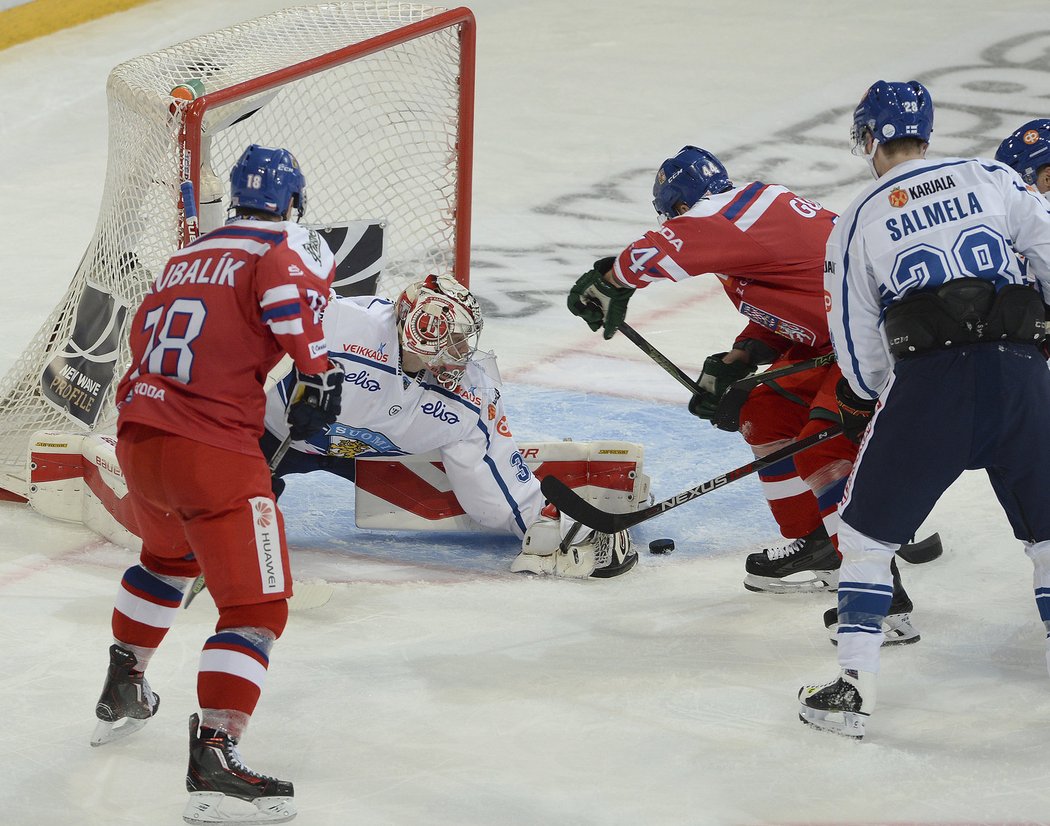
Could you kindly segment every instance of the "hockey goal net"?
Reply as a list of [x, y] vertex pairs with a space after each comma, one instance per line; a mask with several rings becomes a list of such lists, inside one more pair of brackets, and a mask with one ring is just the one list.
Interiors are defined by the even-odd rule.
[[[112, 432], [116, 419], [114, 388], [130, 361], [126, 330], [137, 307], [169, 256], [192, 236], [193, 222], [186, 222], [179, 187], [192, 181], [203, 231], [224, 219], [230, 168], [249, 143], [290, 148], [300, 162], [306, 181], [306, 223], [325, 228], [340, 265], [341, 292], [396, 296], [407, 283], [429, 273], [449, 273], [468, 285], [470, 198], [474, 77], [474, 20], [470, 11], [382, 1], [333, 3], [291, 8], [199, 37], [116, 66], [108, 79], [109, 153], [105, 188], [96, 231], [67, 293], [0, 384], [0, 488], [23, 495], [27, 492], [27, 447], [33, 432], [44, 429]], [[171, 97], [177, 86], [183, 99]]]

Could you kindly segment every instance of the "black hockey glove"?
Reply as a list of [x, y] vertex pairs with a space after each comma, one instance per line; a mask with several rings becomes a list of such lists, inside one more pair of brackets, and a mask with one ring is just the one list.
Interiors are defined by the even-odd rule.
[[293, 389], [287, 415], [288, 422], [292, 439], [297, 441], [307, 439], [324, 431], [327, 426], [335, 422], [340, 412], [342, 387], [344, 380], [344, 371], [341, 365], [329, 360], [329, 369], [322, 373], [311, 375], [297, 371], [297, 383]]
[[847, 381], [843, 376], [836, 385], [836, 399], [844, 433], [854, 444], [859, 444], [877, 405], [877, 399], [865, 399], [858, 396], [852, 389]]
[[705, 360], [702, 372], [697, 381], [702, 391], [693, 395], [688, 406], [689, 412], [702, 419], [713, 421], [718, 407], [719, 402], [733, 383], [754, 373], [756, 368], [743, 362], [726, 363], [722, 360], [727, 353], [723, 352], [711, 355]]
[[610, 270], [615, 260], [612, 256], [595, 261], [593, 268], [578, 279], [570, 291], [567, 304], [570, 312], [583, 318], [593, 332], [603, 328], [603, 336], [607, 340], [614, 336], [619, 326], [625, 319], [628, 301], [634, 292], [633, 288], [618, 287], [610, 284], [604, 279], [604, 274]]

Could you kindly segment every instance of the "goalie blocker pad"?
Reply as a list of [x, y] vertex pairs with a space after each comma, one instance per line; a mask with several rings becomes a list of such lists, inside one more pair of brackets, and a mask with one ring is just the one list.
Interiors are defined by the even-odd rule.
[[[468, 516], [456, 498], [436, 452], [407, 456], [358, 459], [356, 464], [355, 521], [358, 527], [376, 530], [475, 531], [492, 533]], [[621, 441], [566, 442], [520, 442], [519, 451], [527, 466], [539, 480], [552, 473], [586, 500], [614, 514], [631, 512], [649, 504], [650, 479], [643, 471], [644, 447], [640, 444]]]
[[[82, 523], [116, 545], [138, 552], [142, 547], [127, 498], [127, 486], [115, 454], [115, 436], [38, 431], [28, 446], [29, 503], [40, 514], [63, 521]], [[430, 455], [357, 460], [356, 522], [359, 527], [383, 530], [468, 531], [490, 532], [469, 518], [457, 501], [439, 461]], [[649, 478], [642, 470], [643, 448], [640, 444], [616, 441], [570, 442], [519, 443], [519, 450], [530, 469], [539, 479], [553, 472], [584, 498], [613, 513], [629, 513], [649, 503]]]

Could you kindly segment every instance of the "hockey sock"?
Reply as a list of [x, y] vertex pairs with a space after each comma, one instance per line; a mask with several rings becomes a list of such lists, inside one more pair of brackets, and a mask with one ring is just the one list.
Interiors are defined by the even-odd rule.
[[202, 711], [202, 725], [225, 731], [236, 739], [240, 739], [260, 696], [266, 677], [270, 651], [275, 640], [274, 634], [269, 629], [241, 627], [221, 630], [206, 641], [202, 652], [198, 677], [198, 701]]
[[1047, 635], [1047, 650], [1046, 655], [1048, 672], [1050, 669], [1050, 541], [1044, 541], [1025, 545], [1025, 551], [1032, 561], [1034, 566], [1034, 576], [1033, 581], [1036, 604]]
[[882, 622], [889, 611], [893, 594], [893, 579], [891, 564], [898, 545], [875, 540], [860, 533], [846, 523], [841, 521], [839, 533], [840, 549], [843, 557], [838, 588], [838, 660], [842, 667], [877, 673], [881, 646], [884, 640]]
[[[816, 501], [809, 487], [799, 476], [792, 458], [788, 458], [758, 472], [772, 514], [785, 537], [798, 537], [808, 535], [820, 523], [820, 515]], [[752, 447], [757, 458], [784, 446], [785, 441]]]
[[116, 643], [133, 652], [138, 660], [138, 670], [144, 670], [150, 658], [163, 639], [178, 613], [184, 591], [190, 582], [189, 578], [168, 576], [154, 573], [139, 564], [128, 569], [123, 576], [115, 602], [112, 618], [112, 631]]

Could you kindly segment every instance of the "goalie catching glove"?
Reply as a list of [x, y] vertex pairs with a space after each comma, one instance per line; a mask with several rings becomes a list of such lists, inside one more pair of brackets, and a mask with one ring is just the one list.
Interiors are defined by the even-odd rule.
[[599, 533], [583, 526], [573, 538], [566, 536], [574, 522], [566, 517], [562, 517], [553, 505], [548, 504], [544, 508], [539, 519], [526, 532], [522, 545], [522, 550], [511, 563], [511, 571], [577, 578], [610, 578], [626, 573], [637, 563], [638, 557], [632, 546], [632, 540], [627, 530], [612, 534]]
[[755, 372], [755, 367], [742, 361], [727, 363], [722, 360], [728, 353], [722, 352], [707, 357], [697, 383], [702, 391], [693, 395], [688, 406], [689, 412], [698, 417], [713, 422], [718, 409], [719, 402], [733, 384]]
[[619, 287], [607, 282], [603, 276], [612, 268], [615, 258], [607, 257], [595, 262], [592, 269], [580, 277], [570, 291], [567, 304], [570, 312], [582, 318], [593, 332], [603, 328], [603, 335], [606, 340], [611, 339], [625, 319], [628, 301], [634, 292], [633, 288]]
[[344, 380], [344, 371], [341, 365], [329, 359], [329, 369], [319, 374], [305, 374], [297, 371], [297, 382], [290, 397], [287, 416], [291, 438], [297, 441], [307, 439], [324, 431], [326, 427], [334, 423], [340, 413], [342, 388]]

